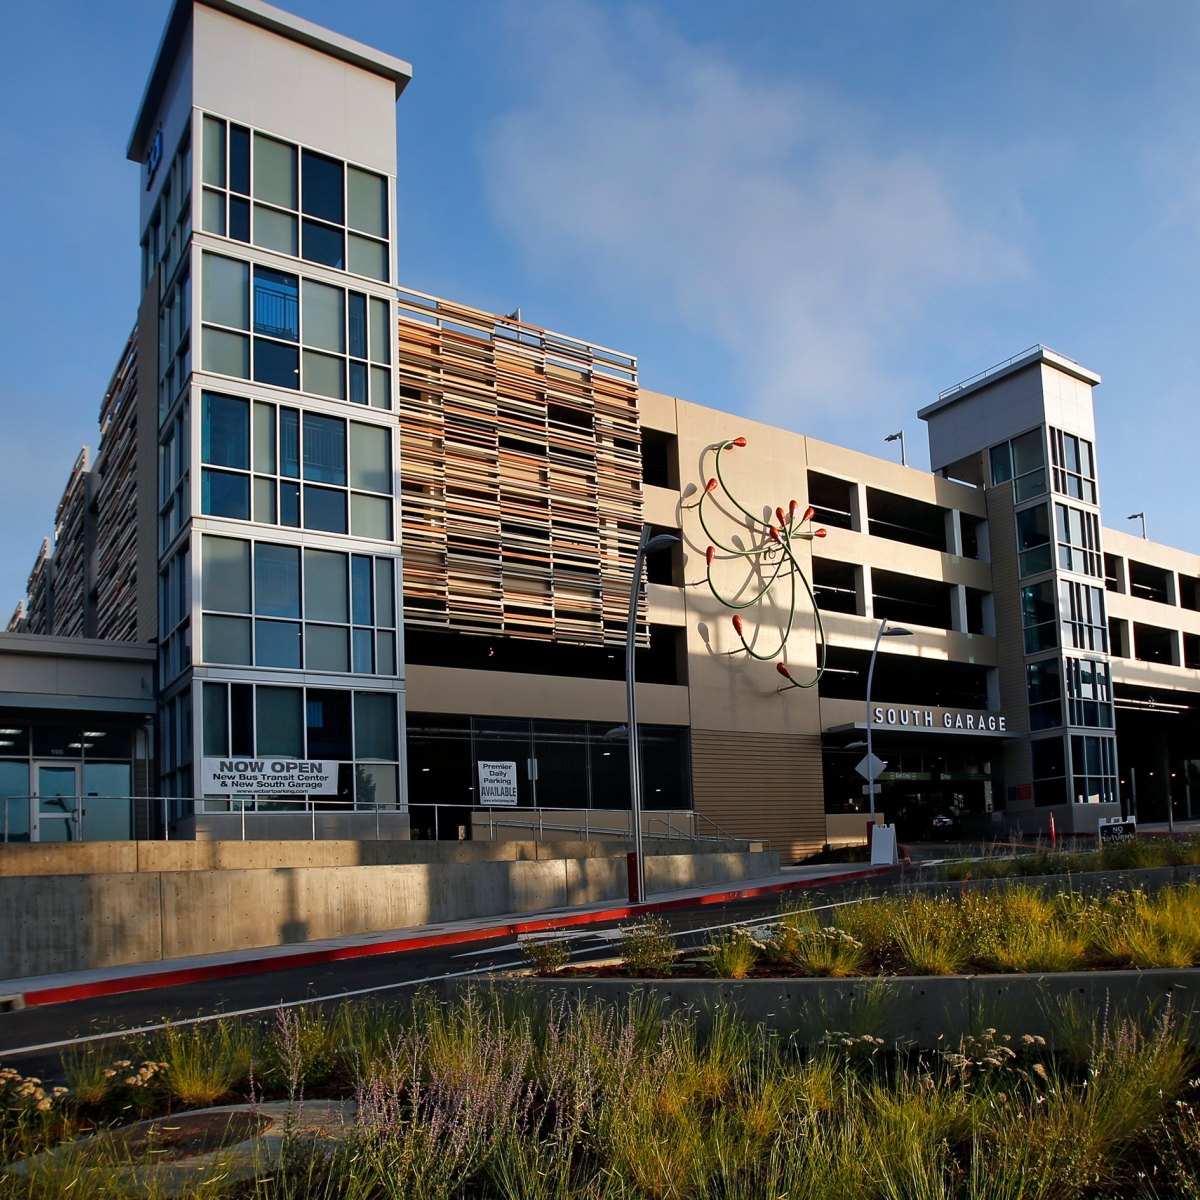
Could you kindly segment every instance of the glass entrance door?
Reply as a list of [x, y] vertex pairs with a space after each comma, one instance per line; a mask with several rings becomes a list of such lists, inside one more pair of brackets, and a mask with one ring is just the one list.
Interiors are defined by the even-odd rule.
[[43, 842], [79, 841], [78, 818], [80, 799], [78, 765], [50, 764], [35, 764], [35, 802], [32, 840]]

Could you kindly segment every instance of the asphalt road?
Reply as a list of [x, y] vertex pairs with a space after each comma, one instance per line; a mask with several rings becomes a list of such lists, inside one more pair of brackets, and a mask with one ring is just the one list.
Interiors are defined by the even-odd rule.
[[[509, 935], [467, 944], [345, 960], [323, 965], [170, 987], [0, 1013], [0, 1063], [50, 1082], [62, 1081], [61, 1055], [90, 1042], [104, 1041], [114, 1058], [133, 1056], [144, 1033], [164, 1024], [209, 1019], [219, 1015], [237, 1015], [240, 1019], [270, 1021], [279, 1005], [311, 1003], [332, 1006], [354, 997], [403, 1002], [423, 984], [447, 977], [499, 972], [527, 965], [522, 952]], [[771, 919], [780, 909], [779, 897], [679, 909], [663, 914], [682, 949], [704, 944], [719, 926]], [[619, 921], [571, 929], [574, 963], [614, 956]], [[802, 898], [814, 903], [836, 902], [862, 885], [835, 885], [819, 892], [806, 890]]]

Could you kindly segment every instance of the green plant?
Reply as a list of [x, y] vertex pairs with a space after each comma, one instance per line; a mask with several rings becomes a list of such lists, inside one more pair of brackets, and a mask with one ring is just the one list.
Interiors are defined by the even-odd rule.
[[619, 944], [626, 971], [629, 975], [638, 976], [668, 975], [673, 967], [676, 953], [674, 941], [668, 924], [660, 917], [649, 917], [637, 924], [620, 928]]
[[180, 1103], [189, 1107], [207, 1107], [231, 1096], [248, 1082], [257, 1047], [257, 1038], [249, 1027], [224, 1019], [208, 1025], [167, 1025], [155, 1046], [163, 1062], [163, 1087]]
[[559, 932], [526, 936], [520, 940], [520, 949], [537, 975], [552, 975], [566, 965], [570, 956], [570, 939]]
[[861, 973], [864, 956], [864, 944], [841, 927], [814, 928], [797, 934], [787, 951], [787, 961], [802, 974], [815, 976], [844, 977]]
[[736, 927], [722, 932], [707, 947], [711, 968], [717, 976], [733, 979], [744, 979], [752, 972], [762, 954], [761, 944], [753, 932], [743, 927]]

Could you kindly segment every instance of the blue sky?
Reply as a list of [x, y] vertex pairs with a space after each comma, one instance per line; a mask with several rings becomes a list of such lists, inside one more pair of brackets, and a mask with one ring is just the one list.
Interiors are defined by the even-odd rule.
[[[914, 414], [943, 388], [1040, 341], [1102, 374], [1096, 395], [1105, 522], [1136, 532], [1124, 515], [1145, 509], [1151, 537], [1200, 552], [1195, 481], [1200, 442], [1195, 398], [1200, 391], [1200, 7], [1191, 1], [1043, 0], [978, 5], [942, 0], [743, 0], [737, 6], [714, 0], [389, 0], [293, 0], [291, 11], [411, 61], [415, 78], [399, 103], [399, 258], [404, 285], [499, 311], [638, 355], [644, 385], [884, 456], [883, 435], [905, 428], [911, 465], [927, 466], [924, 427]], [[0, 622], [14, 608], [80, 445], [93, 445], [99, 402], [135, 315], [138, 169], [123, 158], [126, 140], [168, 9], [165, 0], [41, 0], [7, 12], [0, 127], [4, 219], [0, 224], [0, 512]]]

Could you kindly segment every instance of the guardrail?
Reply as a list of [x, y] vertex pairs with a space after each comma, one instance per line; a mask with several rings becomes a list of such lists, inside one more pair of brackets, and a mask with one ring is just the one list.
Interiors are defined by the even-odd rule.
[[[190, 819], [203, 825], [207, 817], [235, 825], [240, 840], [271, 837], [269, 831], [248, 836], [247, 817], [258, 827], [287, 818], [306, 820], [311, 841], [347, 836], [335, 818], [353, 817], [357, 826], [373, 823], [377, 840], [389, 824], [403, 818], [410, 831], [415, 824], [419, 836], [430, 829], [434, 840], [453, 840], [457, 836], [474, 836], [497, 840], [497, 831], [508, 829], [526, 831], [540, 840], [572, 834], [583, 840], [605, 836], [623, 840], [633, 838], [632, 816], [628, 809], [567, 809], [552, 806], [531, 808], [416, 803], [407, 808], [356, 805], [351, 801], [328, 797], [231, 799], [83, 795], [79, 796], [0, 796], [0, 843], [124, 840], [170, 840], [181, 821]], [[688, 810], [644, 810], [643, 835], [671, 841], [740, 841], [703, 814]]]

